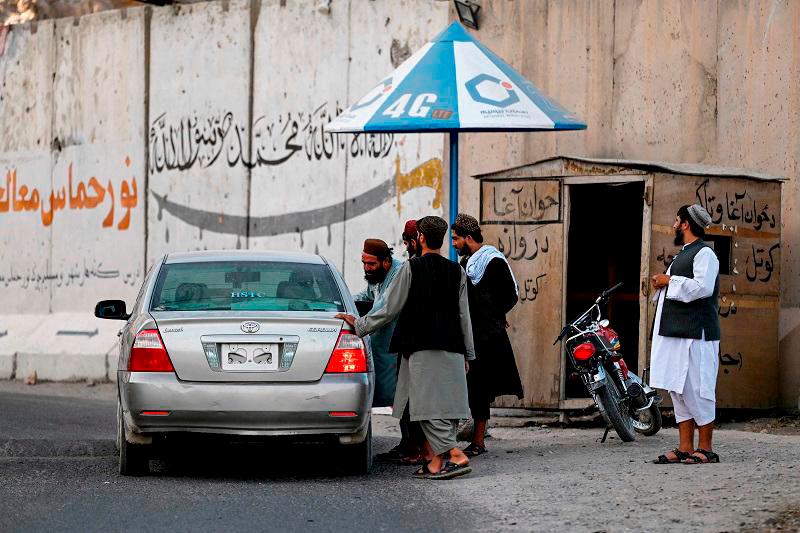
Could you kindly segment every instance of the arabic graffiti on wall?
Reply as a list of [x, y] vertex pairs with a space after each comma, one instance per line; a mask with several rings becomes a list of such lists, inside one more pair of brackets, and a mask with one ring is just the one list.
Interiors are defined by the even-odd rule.
[[543, 180], [539, 181], [527, 180], [493, 181], [481, 180], [480, 216], [482, 224], [540, 224], [561, 222], [561, 204], [560, 200], [561, 190], [560, 180]]
[[61, 269], [52, 269], [49, 265], [42, 270], [35, 264], [26, 269], [15, 269], [13, 265], [9, 266], [7, 273], [0, 273], [0, 286], [6, 288], [13, 287], [40, 292], [47, 291], [52, 288], [71, 287], [83, 287], [88, 282], [95, 280], [121, 280], [123, 284], [133, 287], [139, 284], [142, 276], [140, 267], [126, 271], [115, 268], [105, 267], [102, 261], [93, 260], [89, 262], [85, 259], [79, 262], [75, 262]]
[[535, 301], [540, 291], [540, 279], [546, 277], [547, 273], [543, 273], [533, 278], [526, 278], [520, 283], [519, 290], [519, 296], [520, 302], [524, 304], [527, 301]]
[[307, 161], [329, 160], [344, 155], [354, 158], [362, 157], [380, 159], [388, 157], [394, 144], [394, 133], [337, 134], [326, 131], [325, 127], [341, 110], [337, 104], [330, 110], [327, 102], [310, 111], [288, 112], [273, 118], [265, 116], [255, 118], [252, 125], [253, 138], [252, 155], [250, 151], [246, 124], [238, 121], [232, 111], [224, 111], [212, 116], [187, 116], [172, 118], [165, 112], [156, 117], [151, 123], [149, 131], [149, 170], [154, 174], [174, 170], [182, 171], [197, 167], [207, 169], [220, 160], [230, 167], [243, 166], [248, 168], [282, 165], [299, 154], [303, 154]]
[[485, 226], [487, 233], [497, 234], [496, 247], [508, 260], [517, 278], [520, 303], [535, 301], [543, 288], [547, 274], [542, 271], [536, 259], [550, 252], [549, 235], [535, 235], [538, 231], [548, 226], [545, 225], [531, 226], [513, 223], [510, 225], [489, 224]]
[[[745, 188], [740, 191], [728, 192], [713, 192], [709, 179], [705, 179], [696, 189], [696, 199], [711, 215], [713, 224], [727, 223], [751, 225], [754, 230], [760, 230], [768, 228], [776, 229], [776, 216], [766, 202], [757, 202]], [[781, 206], [777, 206], [778, 211]]]
[[[104, 183], [94, 175], [85, 180], [74, 179], [73, 163], [69, 163], [65, 185], [58, 187], [54, 187], [47, 193], [42, 194], [36, 187], [28, 187], [24, 177], [20, 177], [16, 168], [7, 169], [4, 187], [0, 184], [0, 213], [39, 212], [41, 223], [44, 227], [52, 226], [57, 211], [66, 210], [93, 210], [103, 205], [107, 208], [100, 224], [102, 228], [112, 228], [116, 225], [116, 229], [123, 231], [130, 229], [131, 210], [138, 205], [138, 187], [135, 175], [129, 180], [123, 179], [115, 195], [114, 179], [109, 179]], [[125, 158], [125, 167], [131, 167], [130, 157]], [[119, 212], [123, 213], [120, 218], [116, 216]]]
[[[545, 236], [540, 246], [538, 238], [532, 235], [542, 226], [538, 226], [532, 229], [519, 229], [515, 223], [509, 226], [502, 227], [502, 231], [497, 240], [497, 249], [508, 259], [516, 261], [533, 261], [538, 257], [539, 253], [546, 254], [549, 250], [549, 237]], [[530, 244], [530, 251], [528, 248]]]
[[753, 245], [751, 246], [752, 251], [746, 261], [746, 269], [745, 274], [748, 281], [753, 282], [758, 281], [764, 283], [768, 283], [772, 276], [774, 269], [779, 266], [773, 254], [780, 248], [780, 244], [776, 243], [767, 249]]
[[740, 372], [743, 365], [743, 360], [744, 358], [741, 352], [737, 352], [733, 354], [724, 353], [719, 355], [720, 364], [723, 368], [724, 374], [729, 374], [731, 370], [727, 367], [736, 367]]

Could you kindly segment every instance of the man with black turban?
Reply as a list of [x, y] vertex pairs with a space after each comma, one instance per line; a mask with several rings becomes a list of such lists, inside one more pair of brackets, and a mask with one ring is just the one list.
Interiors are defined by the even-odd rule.
[[472, 472], [468, 457], [457, 447], [456, 434], [458, 420], [469, 417], [466, 374], [470, 360], [475, 359], [468, 302], [466, 274], [459, 266], [440, 255], [448, 225], [441, 217], [429, 216], [419, 220], [417, 226], [421, 255], [404, 263], [383, 297], [384, 305], [359, 318], [344, 314], [337, 315], [355, 328], [356, 333], [363, 337], [399, 317], [391, 342], [391, 350], [401, 354], [402, 358], [393, 408], [394, 416], [400, 418], [408, 405], [411, 421], [418, 421], [434, 454], [433, 459], [414, 473], [416, 477], [432, 479], [447, 479]]

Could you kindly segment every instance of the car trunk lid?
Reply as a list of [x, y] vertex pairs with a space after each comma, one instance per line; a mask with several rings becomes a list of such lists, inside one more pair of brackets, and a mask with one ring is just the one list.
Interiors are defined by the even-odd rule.
[[297, 312], [289, 316], [272, 313], [237, 313], [234, 317], [228, 313], [224, 316], [210, 312], [153, 312], [153, 316], [178, 377], [186, 381], [237, 382], [301, 382], [316, 381], [321, 378], [336, 344], [343, 322], [333, 317], [334, 313]]

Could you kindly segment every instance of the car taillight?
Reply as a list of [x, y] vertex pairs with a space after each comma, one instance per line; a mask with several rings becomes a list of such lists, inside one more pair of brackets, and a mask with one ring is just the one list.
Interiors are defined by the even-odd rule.
[[364, 343], [360, 337], [351, 333], [341, 332], [335, 348], [326, 367], [325, 373], [360, 373], [367, 372], [367, 355]]
[[596, 352], [594, 347], [591, 343], [587, 342], [577, 345], [573, 351], [573, 356], [578, 360], [583, 361], [588, 360]]
[[170, 359], [159, 334], [158, 330], [144, 330], [138, 333], [132, 347], [128, 366], [128, 370], [134, 372], [175, 372]]

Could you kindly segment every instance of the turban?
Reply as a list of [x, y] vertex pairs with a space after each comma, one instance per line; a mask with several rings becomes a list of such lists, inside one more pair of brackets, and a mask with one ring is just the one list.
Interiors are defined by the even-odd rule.
[[448, 225], [446, 221], [440, 217], [436, 216], [426, 216], [417, 221], [417, 225], [419, 232], [425, 235], [427, 240], [433, 240], [434, 242], [443, 241], [445, 235], [447, 231]]
[[464, 213], [459, 213], [456, 217], [452, 228], [465, 235], [474, 235], [480, 232], [480, 226], [476, 218]]
[[382, 260], [392, 256], [392, 249], [388, 247], [387, 243], [379, 239], [366, 239], [364, 242], [363, 253], [375, 256]]
[[416, 220], [408, 220], [405, 225], [402, 235], [404, 240], [417, 240], [418, 237], [417, 222]]
[[708, 228], [712, 221], [712, 217], [705, 208], [698, 204], [695, 204], [688, 207], [688, 212], [690, 216], [695, 223], [702, 228]]

